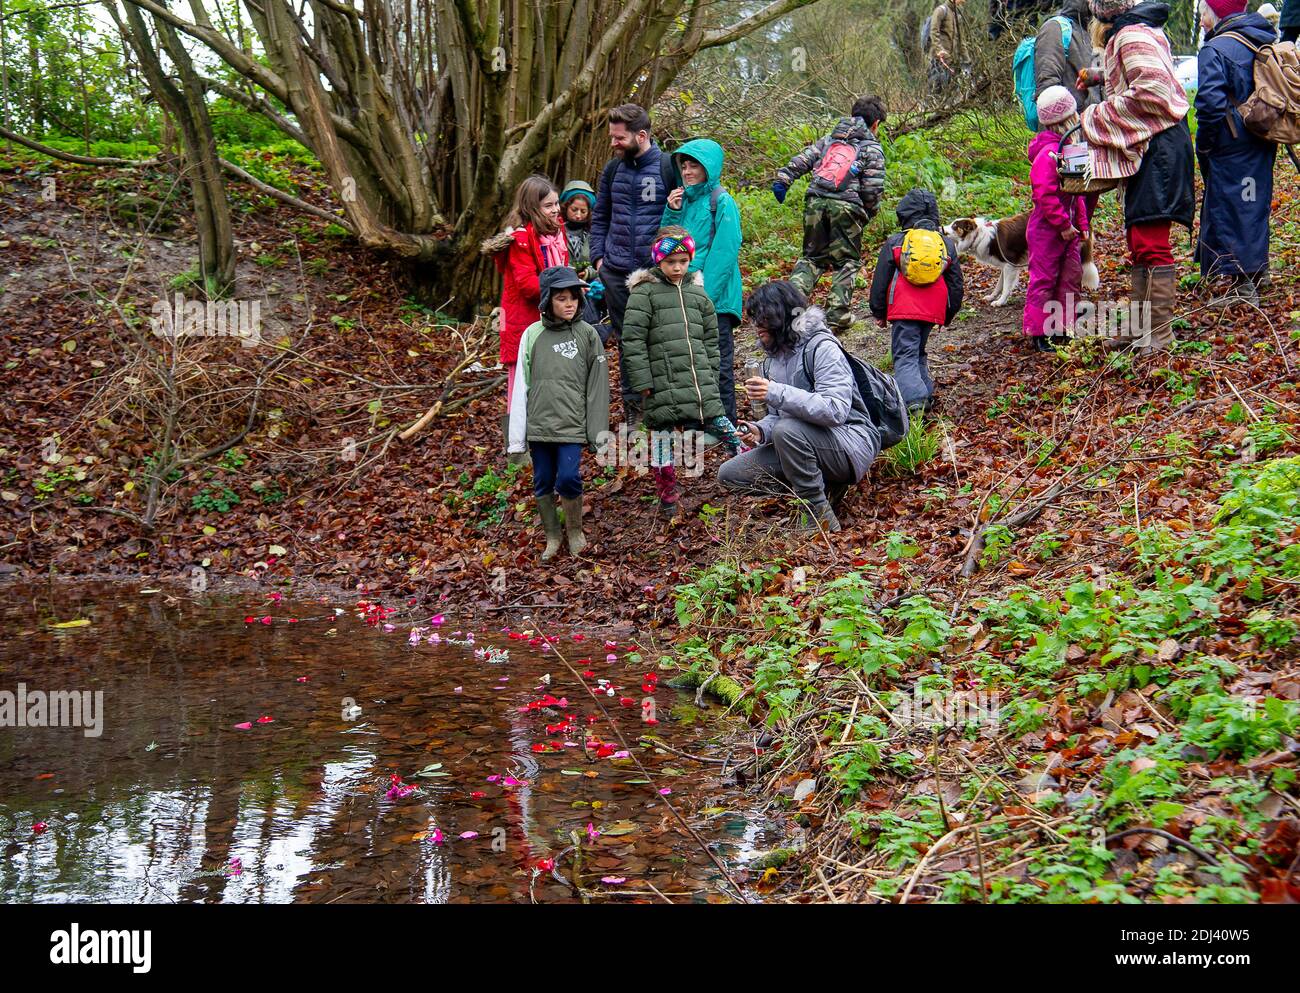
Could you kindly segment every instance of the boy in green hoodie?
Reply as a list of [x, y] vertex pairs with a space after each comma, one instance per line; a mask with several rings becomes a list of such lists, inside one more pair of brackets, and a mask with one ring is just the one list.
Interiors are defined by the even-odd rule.
[[523, 453], [526, 445], [533, 462], [534, 490], [547, 541], [541, 560], [548, 561], [559, 551], [562, 534], [555, 500], [558, 492], [565, 515], [564, 530], [571, 555], [580, 555], [587, 543], [583, 529], [581, 457], [584, 446], [595, 446], [609, 427], [609, 382], [604, 349], [594, 328], [580, 317], [586, 285], [570, 267], [550, 267], [539, 276], [541, 320], [528, 327], [521, 339], [510, 410], [508, 452]]
[[702, 272], [705, 291], [713, 302], [717, 317], [719, 343], [719, 390], [728, 418], [734, 423], [737, 417], [734, 371], [734, 330], [739, 325], [742, 306], [742, 282], [738, 259], [743, 236], [739, 211], [733, 197], [719, 184], [725, 159], [724, 149], [711, 139], [695, 139], [685, 143], [672, 154], [683, 184], [669, 192], [662, 222], [664, 226], [679, 225], [690, 233], [697, 247], [688, 272]]

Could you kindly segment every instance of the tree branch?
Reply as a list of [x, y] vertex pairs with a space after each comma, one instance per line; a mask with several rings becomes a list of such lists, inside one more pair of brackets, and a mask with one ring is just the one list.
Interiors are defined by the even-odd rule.
[[139, 160], [105, 157], [94, 157], [78, 155], [53, 148], [11, 131], [0, 125], [0, 136], [15, 142], [37, 152], [59, 160], [82, 165], [117, 167], [137, 167], [156, 165], [158, 159]]
[[728, 44], [750, 34], [759, 28], [797, 9], [815, 2], [817, 0], [775, 0], [764, 7], [730, 26], [704, 32], [701, 49], [715, 47]]
[[324, 208], [319, 207], [268, 184], [260, 180], [237, 165], [225, 159], [218, 159], [222, 169], [237, 179], [251, 186], [259, 192], [291, 207], [342, 227], [355, 236], [357, 232], [355, 227], [346, 217], [335, 214]]

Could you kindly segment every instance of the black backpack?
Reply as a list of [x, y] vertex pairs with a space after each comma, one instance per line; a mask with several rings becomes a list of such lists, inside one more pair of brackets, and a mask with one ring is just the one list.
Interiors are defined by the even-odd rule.
[[[871, 421], [880, 430], [882, 451], [895, 445], [905, 437], [910, 427], [910, 420], [906, 404], [894, 377], [867, 363], [846, 349], [838, 338], [828, 332], [823, 336], [833, 341], [848, 361], [858, 395]], [[811, 388], [815, 388], [810, 362], [809, 351], [815, 351], [811, 341], [804, 348], [802, 359], [804, 374]]]

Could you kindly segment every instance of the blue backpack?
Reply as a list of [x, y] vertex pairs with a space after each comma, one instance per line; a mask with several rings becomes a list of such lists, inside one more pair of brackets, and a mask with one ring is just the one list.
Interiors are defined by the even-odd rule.
[[[1035, 58], [1036, 36], [1029, 36], [1020, 41], [1014, 53], [1012, 69], [1015, 92], [1021, 104], [1025, 121], [1031, 132], [1038, 133], [1040, 129], [1036, 105], [1036, 93]], [[1068, 57], [1072, 33], [1072, 22], [1069, 18], [1057, 15], [1053, 18], [1060, 25], [1062, 41], [1065, 53]]]

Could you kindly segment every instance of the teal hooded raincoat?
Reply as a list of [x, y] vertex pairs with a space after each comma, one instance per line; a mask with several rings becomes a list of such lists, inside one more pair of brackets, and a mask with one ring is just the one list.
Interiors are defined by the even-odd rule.
[[684, 155], [701, 163], [708, 176], [704, 183], [685, 187], [682, 210], [664, 207], [663, 226], [680, 225], [690, 233], [696, 244], [696, 252], [689, 271], [702, 273], [706, 292], [714, 304], [717, 313], [733, 315], [739, 321], [742, 311], [742, 286], [738, 258], [742, 235], [739, 211], [734, 199], [724, 189], [717, 201], [716, 234], [710, 241], [714, 225], [710, 204], [714, 188], [719, 185], [725, 158], [723, 148], [711, 139], [693, 139], [674, 151], [672, 156]]

